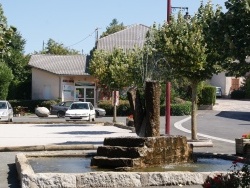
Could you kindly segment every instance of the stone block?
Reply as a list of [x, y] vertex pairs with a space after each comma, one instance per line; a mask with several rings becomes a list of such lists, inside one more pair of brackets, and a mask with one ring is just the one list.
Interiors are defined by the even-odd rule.
[[48, 117], [50, 113], [50, 111], [45, 107], [37, 107], [35, 110], [35, 114], [39, 117]]
[[100, 156], [104, 156], [112, 158], [114, 157], [131, 158], [137, 158], [142, 156], [145, 155], [145, 150], [143, 148], [137, 147], [129, 147], [111, 146], [99, 146], [97, 150], [97, 155]]
[[112, 137], [108, 138], [106, 138], [104, 139], [104, 143], [102, 143], [106, 146], [116, 146], [133, 147], [144, 147], [146, 138], [144, 137]]
[[[191, 147], [187, 143], [186, 137], [180, 136], [158, 136], [156, 137], [134, 137], [106, 138], [104, 142], [104, 146], [99, 147], [97, 151], [97, 155], [92, 159], [92, 163], [94, 166], [105, 165], [110, 165], [111, 169], [113, 166], [120, 167], [126, 167], [125, 164], [129, 167], [135, 168], [139, 168], [159, 165], [164, 163], [166, 164], [188, 162], [186, 161], [192, 162], [192, 157], [193, 151]], [[140, 159], [140, 161], [133, 160], [134, 159]], [[128, 160], [129, 157], [131, 160]]]

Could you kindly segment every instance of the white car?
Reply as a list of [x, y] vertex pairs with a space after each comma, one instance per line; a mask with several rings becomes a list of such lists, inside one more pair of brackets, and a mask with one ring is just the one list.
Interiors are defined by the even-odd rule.
[[94, 106], [89, 102], [73, 102], [68, 109], [65, 114], [65, 120], [68, 121], [75, 121], [79, 120], [90, 121], [95, 121], [96, 114]]
[[13, 109], [10, 103], [9, 102], [4, 100], [0, 100], [0, 121], [4, 121], [11, 122], [13, 121]]

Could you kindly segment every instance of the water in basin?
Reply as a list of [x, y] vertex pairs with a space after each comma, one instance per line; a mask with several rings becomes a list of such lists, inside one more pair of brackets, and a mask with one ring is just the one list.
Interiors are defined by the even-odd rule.
[[[110, 169], [92, 168], [90, 167], [91, 158], [89, 157], [80, 158], [82, 157], [40, 157], [36, 158], [28, 158], [29, 162], [33, 169], [35, 173], [49, 173], [47, 172], [56, 173], [83, 173], [88, 172], [107, 171], [111, 171]], [[133, 170], [133, 172], [156, 172], [179, 171], [201, 172], [222, 171], [228, 171], [232, 165], [232, 161], [215, 158], [197, 158], [197, 162], [193, 163], [179, 164], [168, 165], [164, 165], [157, 167], [153, 167]]]

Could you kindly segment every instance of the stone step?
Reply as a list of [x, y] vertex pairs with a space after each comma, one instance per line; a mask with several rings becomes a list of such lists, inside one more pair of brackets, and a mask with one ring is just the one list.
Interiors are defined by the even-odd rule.
[[109, 138], [105, 138], [104, 141], [103, 145], [112, 146], [116, 146], [133, 147], [144, 147], [146, 140], [146, 138], [144, 137], [111, 137]]
[[127, 158], [111, 158], [99, 156], [94, 156], [91, 161], [91, 166], [97, 166], [103, 168], [117, 168], [128, 167], [135, 168], [142, 167], [143, 165], [140, 159], [141, 158], [133, 158], [135, 159]]
[[112, 146], [99, 146], [97, 150], [97, 156], [101, 156], [113, 158], [120, 158], [118, 157], [127, 158], [137, 158], [142, 157], [148, 154], [146, 148], [136, 147], [130, 147]]

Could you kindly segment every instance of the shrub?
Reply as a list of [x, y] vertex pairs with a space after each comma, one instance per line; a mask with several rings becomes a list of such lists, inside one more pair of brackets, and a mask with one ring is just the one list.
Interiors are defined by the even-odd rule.
[[42, 107], [45, 107], [50, 110], [51, 106], [56, 104], [58, 103], [54, 100], [50, 100], [46, 101], [43, 101], [41, 104]]
[[215, 104], [216, 94], [216, 88], [212, 86], [204, 86], [201, 90], [201, 91], [198, 97], [198, 105], [213, 105]]
[[233, 90], [231, 93], [231, 99], [244, 99], [246, 94], [247, 93], [243, 90], [239, 89], [240, 90]]
[[11, 82], [12, 78], [13, 80], [13, 75], [11, 70], [1, 59], [0, 61], [0, 84], [1, 82], [0, 87], [0, 99], [2, 100], [6, 100], [6, 99], [8, 95], [9, 86]]
[[[130, 108], [129, 101], [127, 100], [119, 100], [119, 105], [117, 107], [117, 116], [127, 116], [131, 114], [132, 113]], [[104, 101], [99, 101], [98, 103], [98, 107], [102, 108], [106, 110], [106, 115], [109, 116], [113, 116], [113, 112], [114, 108], [112, 104], [112, 101], [110, 100], [102, 100]]]
[[[46, 104], [45, 108], [46, 107], [49, 106], [48, 110], [49, 108], [50, 110], [50, 106], [47, 105], [49, 105], [55, 102], [51, 102], [53, 101], [53, 100], [50, 102], [46, 102], [43, 100], [9, 100], [9, 101], [13, 108], [15, 108], [19, 106], [23, 107], [27, 107], [27, 112], [33, 113], [35, 112], [35, 108], [39, 106], [45, 106], [42, 104]], [[56, 101], [55, 101], [56, 104], [58, 102]]]
[[190, 115], [191, 113], [191, 102], [184, 102], [186, 103], [176, 104], [171, 104], [170, 111], [170, 115], [173, 116], [177, 116]]
[[245, 161], [241, 159], [237, 159], [239, 160], [233, 161], [233, 165], [230, 167], [230, 171], [226, 174], [225, 175], [221, 174], [219, 174], [213, 177], [207, 177], [203, 185], [204, 188], [209, 188], [213, 187], [217, 188], [224, 187], [236, 188], [240, 187], [245, 188], [249, 188], [250, 184], [250, 166], [247, 164], [245, 162], [241, 168], [238, 164], [238, 162], [243, 162]]

